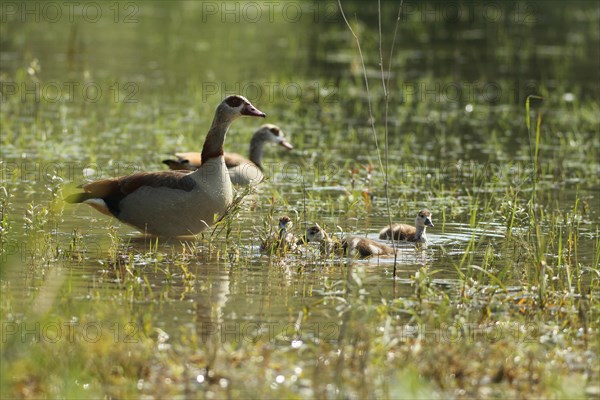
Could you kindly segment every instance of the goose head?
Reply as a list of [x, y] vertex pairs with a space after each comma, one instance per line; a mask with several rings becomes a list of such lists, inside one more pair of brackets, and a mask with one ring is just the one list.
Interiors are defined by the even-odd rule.
[[434, 225], [431, 220], [432, 216], [431, 212], [429, 210], [425, 209], [419, 212], [415, 220], [415, 224], [417, 228], [422, 228], [426, 226], [430, 226], [433, 227]]
[[306, 242], [322, 242], [326, 240], [327, 239], [327, 235], [323, 229], [317, 224], [315, 224], [315, 225], [308, 228], [307, 228], [305, 237], [304, 238]]
[[291, 229], [293, 225], [293, 224], [289, 216], [285, 215], [287, 216], [284, 216], [279, 219], [279, 226], [278, 224], [279, 230], [284, 230]]
[[266, 114], [256, 108], [244, 97], [240, 95], [232, 95], [227, 97], [221, 102], [217, 108], [216, 113], [219, 117], [220, 120], [231, 121], [241, 116], [266, 117]]
[[293, 149], [293, 145], [286, 140], [282, 131], [278, 126], [271, 124], [265, 124], [258, 129], [254, 135], [253, 141], [262, 142], [271, 142], [279, 145], [289, 150]]

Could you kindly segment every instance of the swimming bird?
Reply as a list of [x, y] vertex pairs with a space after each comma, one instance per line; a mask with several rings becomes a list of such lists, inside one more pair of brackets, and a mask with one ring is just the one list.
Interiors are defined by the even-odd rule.
[[70, 203], [86, 203], [102, 213], [115, 217], [145, 233], [169, 237], [195, 235], [214, 223], [216, 215], [224, 213], [232, 201], [233, 193], [231, 182], [225, 165], [223, 147], [228, 128], [233, 121], [242, 116], [265, 117], [265, 114], [256, 108], [243, 96], [233, 95], [224, 99], [216, 109], [213, 121], [204, 141], [201, 155], [202, 163], [195, 172], [172, 171], [152, 172], [141, 172], [121, 177], [100, 180], [83, 185], [83, 192], [69, 196], [64, 200]]
[[273, 234], [263, 241], [260, 247], [260, 251], [270, 254], [277, 252], [296, 251], [298, 240], [291, 231], [293, 224], [289, 216], [285, 215], [279, 219], [278, 228], [278, 232]]
[[323, 254], [328, 254], [335, 253], [350, 256], [357, 256], [364, 258], [372, 256], [393, 255], [396, 251], [391, 247], [386, 245], [365, 237], [355, 236], [347, 236], [340, 240], [333, 239], [328, 235], [326, 231], [317, 224], [308, 228], [305, 235], [298, 243], [305, 243], [316, 242], [320, 244], [320, 249]]
[[382, 239], [391, 239], [392, 235], [395, 240], [405, 241], [419, 243], [427, 243], [426, 228], [428, 226], [434, 227], [432, 220], [432, 215], [430, 211], [426, 209], [422, 209], [417, 215], [415, 221], [415, 226], [400, 224], [393, 224], [384, 228], [380, 231], [379, 238]]
[[[249, 159], [237, 153], [225, 152], [224, 155], [225, 163], [228, 169], [231, 180], [234, 185], [247, 185], [260, 183], [264, 178], [262, 162], [264, 151], [264, 145], [269, 142], [277, 144], [289, 150], [294, 148], [286, 139], [282, 131], [278, 126], [271, 124], [264, 124], [254, 134], [250, 142], [249, 155]], [[172, 170], [196, 170], [201, 164], [201, 154], [196, 152], [188, 152], [184, 153], [176, 153], [177, 160], [168, 159], [163, 161]]]

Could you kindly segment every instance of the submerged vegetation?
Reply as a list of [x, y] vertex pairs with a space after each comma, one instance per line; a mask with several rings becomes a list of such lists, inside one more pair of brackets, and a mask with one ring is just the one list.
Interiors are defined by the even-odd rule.
[[[272, 398], [596, 398], [600, 393], [599, 341], [600, 249], [599, 204], [600, 92], [598, 70], [599, 10], [588, 2], [550, 7], [538, 2], [515, 2], [498, 9], [508, 18], [491, 20], [481, 3], [471, 10], [472, 21], [449, 19], [441, 2], [430, 2], [426, 20], [416, 4], [408, 4], [394, 34], [398, 5], [385, 2], [383, 11], [341, 1], [348, 20], [362, 47], [364, 66], [335, 2], [316, 10], [300, 2], [307, 18], [294, 23], [280, 16], [271, 21], [224, 23], [196, 2], [137, 4], [137, 24], [127, 25], [103, 18], [92, 28], [108, 30], [103, 38], [82, 20], [78, 24], [23, 21], [14, 16], [2, 23], [0, 237], [1, 397], [40, 398], [129, 397]], [[198, 150], [216, 104], [227, 90], [245, 94], [291, 137], [295, 150], [286, 155], [272, 150], [264, 167], [268, 180], [260, 188], [240, 190], [226, 217], [192, 241], [152, 239], [86, 208], [68, 206], [61, 200], [82, 181], [160, 168], [160, 160], [175, 151]], [[380, 228], [392, 222], [412, 223], [417, 210], [427, 207], [436, 217], [427, 248], [397, 242], [398, 256], [360, 260], [322, 254], [310, 245], [294, 251], [260, 252], [261, 242], [276, 232], [279, 217], [289, 214], [296, 237], [316, 221], [335, 236], [350, 233], [376, 239]], [[56, 83], [96, 84], [105, 91], [96, 99], [56, 96]], [[256, 126], [246, 121], [230, 131], [225, 149], [244, 153]], [[124, 55], [122, 66], [96, 60], [118, 41], [138, 56]], [[259, 96], [251, 91], [275, 80], [281, 90]], [[213, 42], [202, 35], [218, 32]], [[274, 43], [275, 52], [259, 43]], [[153, 45], [140, 48], [138, 39]], [[384, 34], [379, 42], [378, 21]]]

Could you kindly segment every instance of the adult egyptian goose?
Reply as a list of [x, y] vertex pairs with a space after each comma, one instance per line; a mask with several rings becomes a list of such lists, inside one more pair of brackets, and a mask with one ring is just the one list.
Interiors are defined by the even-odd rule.
[[289, 216], [285, 215], [279, 219], [278, 228], [278, 232], [270, 236], [261, 244], [260, 249], [261, 251], [269, 254], [273, 254], [277, 252], [284, 253], [287, 251], [292, 251], [296, 250], [298, 240], [291, 231], [293, 224]]
[[415, 220], [415, 226], [400, 224], [393, 224], [384, 228], [380, 231], [379, 238], [382, 239], [391, 239], [393, 234], [394, 240], [400, 240], [418, 243], [427, 243], [426, 231], [426, 227], [429, 226], [433, 227], [432, 219], [432, 215], [430, 211], [426, 209], [419, 212]]
[[245, 97], [234, 95], [226, 98], [216, 109], [214, 118], [203, 145], [201, 156], [203, 162], [195, 172], [172, 171], [152, 172], [142, 172], [122, 177], [99, 180], [83, 186], [84, 192], [69, 196], [65, 200], [70, 203], [86, 203], [105, 214], [113, 216], [145, 233], [167, 237], [195, 235], [214, 223], [215, 215], [222, 214], [232, 202], [232, 187], [223, 156], [223, 145], [228, 128], [236, 118], [243, 116], [265, 117], [264, 113], [255, 108]]
[[357, 256], [364, 258], [372, 256], [393, 255], [395, 252], [393, 248], [365, 237], [355, 236], [347, 236], [340, 240], [333, 239], [317, 224], [308, 228], [305, 235], [298, 243], [301, 244], [305, 243], [316, 242], [320, 244], [320, 249], [323, 254], [327, 254], [336, 253], [349, 256]]
[[[282, 131], [278, 126], [271, 124], [265, 124], [256, 131], [251, 139], [248, 159], [237, 153], [224, 152], [225, 163], [228, 169], [232, 183], [236, 185], [247, 185], [260, 183], [264, 179], [262, 162], [264, 150], [264, 145], [269, 142], [277, 144], [289, 150], [294, 148], [285, 138]], [[172, 170], [196, 170], [201, 164], [201, 154], [194, 152], [188, 152], [184, 153], [176, 153], [177, 160], [164, 160], [163, 162]]]

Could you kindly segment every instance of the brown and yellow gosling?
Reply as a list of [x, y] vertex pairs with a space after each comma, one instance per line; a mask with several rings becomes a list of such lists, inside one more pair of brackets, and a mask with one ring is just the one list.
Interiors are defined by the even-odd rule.
[[357, 236], [347, 236], [341, 240], [337, 240], [330, 238], [326, 231], [321, 228], [317, 223], [307, 229], [306, 234], [298, 243], [305, 243], [316, 242], [320, 244], [320, 249], [323, 254], [328, 254], [335, 253], [350, 256], [357, 256], [364, 258], [373, 256], [392, 255], [395, 253], [393, 248], [384, 244], [375, 241], [368, 238]]
[[279, 219], [278, 228], [278, 232], [273, 234], [265, 240], [263, 242], [260, 247], [261, 252], [272, 254], [277, 252], [284, 253], [287, 251], [292, 251], [296, 250], [298, 240], [291, 231], [293, 224], [289, 216], [285, 215]]
[[396, 240], [420, 243], [427, 243], [426, 231], [426, 227], [429, 226], [433, 227], [432, 219], [432, 215], [430, 211], [426, 209], [419, 212], [415, 220], [415, 226], [403, 224], [393, 224], [384, 228], [380, 231], [379, 238], [382, 239], [391, 239], [392, 237]]

